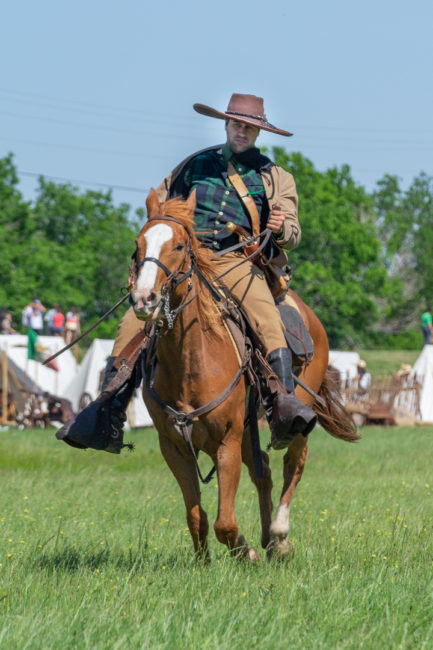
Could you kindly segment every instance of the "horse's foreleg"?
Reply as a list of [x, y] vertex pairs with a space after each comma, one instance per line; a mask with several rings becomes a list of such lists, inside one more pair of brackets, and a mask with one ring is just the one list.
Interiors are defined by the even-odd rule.
[[170, 439], [160, 433], [159, 438], [161, 451], [165, 459], [177, 481], [182, 492], [185, 504], [187, 522], [194, 546], [195, 551], [198, 556], [209, 560], [209, 554], [207, 542], [208, 534], [208, 521], [206, 513], [201, 506], [201, 498], [196, 468], [192, 458], [185, 457]]
[[269, 463], [269, 456], [263, 451], [261, 451], [262, 458], [263, 474], [262, 478], [257, 477], [254, 467], [254, 463], [250, 437], [248, 429], [244, 435], [242, 445], [242, 459], [248, 469], [251, 480], [257, 489], [259, 504], [261, 524], [261, 544], [263, 548], [267, 547], [270, 541], [270, 530], [272, 510], [272, 503], [271, 494], [273, 485]]
[[217, 452], [216, 461], [219, 489], [219, 496], [218, 513], [217, 518], [214, 524], [214, 528], [217, 539], [222, 543], [227, 545], [230, 549], [238, 548], [238, 526], [236, 521], [235, 508], [235, 498], [239, 483], [241, 468], [241, 449], [240, 442], [236, 440], [230, 439], [227, 441], [223, 441]]
[[249, 548], [245, 539], [239, 532], [235, 512], [235, 498], [239, 483], [242, 461], [240, 441], [232, 438], [221, 443], [216, 456], [216, 463], [218, 475], [219, 493], [218, 515], [214, 524], [214, 528], [217, 539], [231, 550], [235, 550], [236, 554], [252, 561], [260, 561], [257, 551], [253, 548]]
[[304, 469], [307, 451], [307, 446], [306, 437], [299, 435], [294, 438], [292, 443], [289, 447], [284, 457], [284, 483], [279, 504], [276, 513], [275, 517], [271, 524], [270, 531], [271, 540], [268, 549], [268, 557], [289, 558], [294, 554], [294, 546], [288, 539], [290, 524], [289, 516], [290, 514], [290, 506], [296, 487], [302, 476]]

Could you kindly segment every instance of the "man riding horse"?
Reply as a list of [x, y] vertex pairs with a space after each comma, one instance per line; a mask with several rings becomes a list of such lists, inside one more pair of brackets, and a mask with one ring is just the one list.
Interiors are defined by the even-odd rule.
[[[261, 153], [254, 145], [261, 129], [285, 136], [292, 136], [290, 132], [277, 128], [268, 122], [264, 112], [263, 99], [253, 95], [233, 94], [226, 111], [222, 112], [202, 104], [194, 104], [194, 110], [203, 115], [225, 120], [226, 143], [200, 151], [182, 162], [157, 188], [160, 202], [179, 196], [185, 199], [196, 190], [195, 231], [203, 245], [215, 251], [213, 262], [216, 274], [225, 273], [223, 281], [234, 299], [242, 308], [265, 349], [267, 361], [287, 392], [274, 394], [265, 400], [266, 413], [272, 433], [274, 446], [279, 449], [297, 433], [307, 435], [315, 425], [317, 418], [313, 410], [301, 403], [294, 393], [294, 382], [292, 374], [292, 353], [286, 343], [285, 328], [263, 271], [250, 259], [239, 265], [247, 256], [243, 249], [230, 250], [239, 241], [233, 227], [251, 236], [268, 228], [273, 234], [265, 252], [271, 257], [279, 252], [281, 248], [292, 250], [299, 245], [301, 234], [297, 213], [298, 199], [293, 176]], [[105, 417], [102, 425], [100, 409], [92, 403], [59, 431], [57, 437], [74, 446], [101, 449], [118, 454], [123, 446], [123, 426], [126, 419], [126, 409], [136, 384], [133, 376], [109, 401], [105, 408]], [[113, 381], [118, 371], [114, 364], [117, 358], [134, 336], [144, 328], [131, 307], [121, 320], [112, 354], [106, 368], [102, 390]]]

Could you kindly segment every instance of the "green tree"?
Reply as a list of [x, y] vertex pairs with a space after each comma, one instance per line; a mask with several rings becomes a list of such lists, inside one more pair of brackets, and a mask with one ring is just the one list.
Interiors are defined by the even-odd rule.
[[8, 308], [13, 314], [16, 320], [32, 289], [27, 286], [33, 284], [32, 272], [26, 274], [24, 270], [26, 260], [23, 253], [34, 233], [31, 216], [30, 204], [25, 202], [18, 188], [19, 181], [13, 161], [13, 157], [10, 153], [6, 158], [0, 159], [0, 275], [1, 279], [0, 288], [0, 305]]
[[[20, 323], [22, 309], [34, 294], [38, 296], [47, 308], [58, 302], [64, 310], [76, 305], [81, 314], [83, 328], [91, 324], [107, 311], [121, 296], [120, 289], [126, 285], [131, 255], [134, 250], [134, 240], [139, 229], [137, 217], [131, 218], [129, 205], [114, 206], [110, 192], [103, 193], [88, 191], [83, 193], [70, 185], [58, 185], [40, 178], [37, 198], [33, 205], [24, 201], [17, 187], [18, 181], [12, 155], [0, 161], [0, 266], [3, 282], [0, 288], [0, 304], [7, 306], [14, 313], [15, 325]], [[121, 313], [117, 312], [94, 332], [94, 336], [114, 336]]]
[[406, 191], [402, 191], [397, 176], [386, 175], [378, 182], [374, 197], [377, 216], [377, 226], [383, 247], [383, 255], [388, 273], [393, 282], [401, 287], [401, 292], [396, 294], [388, 305], [387, 324], [394, 332], [408, 326], [419, 328], [419, 315], [433, 299], [433, 178], [421, 172]]
[[388, 289], [386, 270], [381, 263], [380, 246], [374, 221], [372, 201], [363, 188], [354, 183], [347, 165], [321, 173], [315, 169], [312, 162], [299, 153], [288, 154], [283, 149], [273, 148], [275, 162], [294, 174], [299, 196], [299, 214], [303, 234], [300, 246], [289, 254], [289, 263], [293, 268], [293, 288], [316, 313], [325, 326], [332, 347], [352, 347], [365, 344], [379, 317], [381, 308], [380, 301], [386, 298]]

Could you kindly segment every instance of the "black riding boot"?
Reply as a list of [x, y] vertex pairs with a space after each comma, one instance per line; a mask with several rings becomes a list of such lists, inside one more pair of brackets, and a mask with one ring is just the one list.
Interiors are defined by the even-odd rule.
[[273, 449], [282, 449], [287, 447], [295, 435], [300, 434], [307, 435], [314, 427], [317, 421], [317, 417], [314, 411], [302, 403], [294, 394], [294, 382], [292, 374], [292, 354], [290, 348], [278, 348], [270, 353], [267, 358], [269, 364], [289, 394], [278, 393], [270, 398], [270, 403], [266, 404], [266, 413], [272, 435], [270, 444]]
[[123, 444], [123, 427], [126, 420], [126, 410], [136, 385], [136, 368], [131, 376], [111, 398], [104, 397], [104, 391], [117, 374], [117, 369], [112, 366], [117, 357], [110, 357], [105, 370], [100, 396], [79, 413], [75, 418], [66, 424], [56, 433], [56, 437], [75, 447], [84, 449], [91, 448], [118, 454], [124, 446], [131, 446]]

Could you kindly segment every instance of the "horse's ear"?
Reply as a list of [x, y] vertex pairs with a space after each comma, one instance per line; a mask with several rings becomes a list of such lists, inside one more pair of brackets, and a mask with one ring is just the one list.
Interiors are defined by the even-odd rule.
[[193, 214], [195, 210], [196, 206], [196, 189], [194, 189], [190, 194], [186, 202], [186, 204]]
[[146, 200], [146, 204], [147, 212], [148, 217], [156, 216], [161, 214], [159, 198], [157, 193], [155, 189], [152, 187]]

